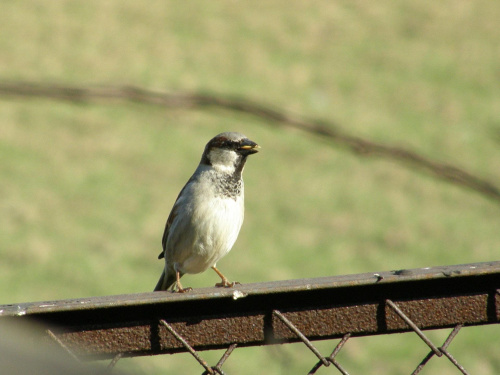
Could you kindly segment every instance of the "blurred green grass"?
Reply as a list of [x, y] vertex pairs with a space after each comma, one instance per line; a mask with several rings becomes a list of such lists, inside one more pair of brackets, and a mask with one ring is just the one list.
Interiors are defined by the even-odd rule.
[[[358, 157], [301, 132], [276, 128], [256, 119], [226, 113], [160, 109], [143, 105], [75, 105], [50, 101], [1, 98], [0, 105], [0, 303], [6, 303], [152, 291], [163, 265], [156, 258], [165, 221], [177, 194], [198, 163], [205, 142], [220, 131], [239, 130], [262, 145], [262, 152], [251, 159], [245, 171], [247, 218], [233, 251], [218, 265], [229, 277], [244, 283], [497, 260], [500, 241], [499, 206], [478, 195], [428, 177], [391, 162]], [[459, 165], [498, 184], [500, 180], [499, 138], [500, 124], [500, 31], [497, 26], [500, 4], [484, 1], [335, 2], [170, 2], [96, 1], [78, 2], [60, 0], [43, 3], [25, 0], [0, 3], [0, 79], [73, 84], [131, 84], [166, 90], [201, 91], [244, 96], [306, 116], [331, 120], [358, 136], [411, 148], [429, 157]], [[354, 373], [408, 374], [427, 353], [427, 348], [410, 334], [350, 340], [342, 354], [341, 363]], [[238, 349], [223, 368], [229, 373], [257, 373], [264, 362], [270, 374], [307, 372], [316, 361], [301, 345], [287, 345], [283, 347]], [[471, 373], [499, 374], [498, 326], [464, 329], [449, 349]], [[200, 373], [200, 367], [185, 355], [123, 360], [117, 365], [141, 373]], [[186, 284], [197, 288], [215, 283], [215, 275], [209, 273], [186, 277]], [[455, 374], [457, 370], [442, 360], [434, 360], [423, 373]], [[202, 353], [215, 364], [221, 352]], [[318, 343], [324, 353], [333, 349], [333, 342]], [[437, 342], [444, 340], [446, 332], [430, 332]]]

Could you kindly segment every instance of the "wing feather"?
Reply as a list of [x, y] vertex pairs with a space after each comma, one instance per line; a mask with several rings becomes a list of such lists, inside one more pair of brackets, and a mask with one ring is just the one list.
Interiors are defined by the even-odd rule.
[[165, 257], [165, 252], [169, 234], [170, 229], [174, 221], [179, 214], [180, 208], [179, 200], [186, 188], [193, 180], [195, 176], [192, 176], [185, 185], [180, 192], [176, 200], [167, 220], [164, 231], [162, 239], [162, 247], [163, 251], [159, 254], [158, 259], [161, 259]]

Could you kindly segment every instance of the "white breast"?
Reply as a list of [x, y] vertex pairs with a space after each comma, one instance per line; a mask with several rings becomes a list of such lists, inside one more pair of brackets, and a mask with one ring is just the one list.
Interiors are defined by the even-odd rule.
[[[185, 190], [186, 198], [184, 202], [177, 202], [182, 205], [180, 213], [172, 225], [167, 245], [167, 251], [168, 261], [176, 263], [178, 269], [184, 273], [200, 273], [213, 265], [230, 251], [238, 236], [244, 217], [244, 195], [242, 186], [241, 195], [234, 199], [218, 195], [211, 179], [200, 178], [197, 182]], [[208, 170], [197, 170], [200, 174], [212, 172]]]

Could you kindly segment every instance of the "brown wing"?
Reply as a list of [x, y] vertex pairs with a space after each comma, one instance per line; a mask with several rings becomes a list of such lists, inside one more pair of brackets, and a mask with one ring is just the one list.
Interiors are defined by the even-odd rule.
[[170, 213], [166, 223], [165, 228], [162, 239], [162, 245], [163, 251], [159, 254], [158, 259], [160, 259], [164, 258], [165, 254], [164, 254], [168, 237], [170, 227], [175, 218], [178, 214], [177, 212], [179, 206], [175, 204], [174, 205]]
[[165, 257], [165, 251], [168, 237], [170, 228], [173, 222], [177, 216], [178, 214], [179, 208], [180, 210], [178, 203], [180, 197], [183, 193], [187, 186], [192, 182], [193, 178], [192, 176], [180, 192], [166, 222], [165, 228], [162, 239], [162, 245], [163, 251], [159, 254], [158, 259], [161, 259]]

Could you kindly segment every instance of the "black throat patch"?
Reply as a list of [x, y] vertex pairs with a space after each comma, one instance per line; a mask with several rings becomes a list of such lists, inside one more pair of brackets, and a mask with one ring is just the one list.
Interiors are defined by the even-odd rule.
[[241, 173], [236, 172], [233, 174], [217, 173], [212, 176], [213, 180], [213, 184], [217, 195], [224, 198], [230, 198], [235, 200], [241, 195], [242, 191], [243, 182], [241, 177]]

